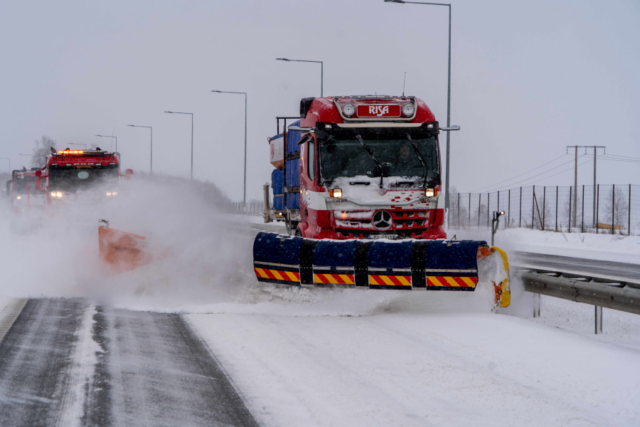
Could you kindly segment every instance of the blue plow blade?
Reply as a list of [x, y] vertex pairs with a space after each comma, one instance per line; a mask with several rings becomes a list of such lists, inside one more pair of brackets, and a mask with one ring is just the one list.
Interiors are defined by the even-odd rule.
[[253, 249], [255, 275], [259, 281], [296, 286], [337, 286], [372, 289], [463, 291], [474, 291], [478, 282], [478, 258], [483, 249], [490, 250], [485, 241], [450, 241], [404, 240], [398, 241], [372, 240], [316, 240], [262, 232], [255, 238]]

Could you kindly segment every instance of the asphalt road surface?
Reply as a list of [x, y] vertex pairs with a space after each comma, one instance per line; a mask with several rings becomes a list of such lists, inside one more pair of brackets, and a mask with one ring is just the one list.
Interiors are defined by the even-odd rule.
[[76, 299], [31, 299], [26, 305], [0, 344], [0, 426], [253, 426], [257, 424], [210, 350], [193, 332], [187, 323], [177, 314], [137, 312], [90, 305], [87, 301]]
[[589, 274], [597, 276], [623, 279], [640, 282], [640, 265], [608, 261], [569, 257], [535, 253], [517, 252], [515, 255], [513, 264], [516, 266], [533, 266], [544, 269], [568, 272], [576, 272], [584, 274]]

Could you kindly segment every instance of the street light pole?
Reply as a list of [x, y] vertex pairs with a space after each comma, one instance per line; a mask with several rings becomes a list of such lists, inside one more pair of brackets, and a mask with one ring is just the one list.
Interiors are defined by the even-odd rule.
[[315, 63], [319, 63], [321, 66], [321, 98], [323, 95], [323, 61], [300, 60], [299, 60], [284, 58], [276, 58], [276, 60], [284, 61], [289, 62], [300, 62]]
[[118, 147], [117, 136], [112, 136], [98, 135], [94, 135], [97, 137], [102, 137], [115, 139], [115, 152], [118, 153]]
[[[148, 126], [128, 125], [129, 127], [133, 127], [146, 128], [150, 129], [151, 140], [150, 141], [150, 173], [152, 176], [153, 172], [153, 128], [150, 126]], [[193, 130], [193, 124], [192, 126], [192, 132]], [[193, 141], [193, 136], [192, 138], [192, 143]], [[192, 157], [193, 159], [193, 155], [192, 153]], [[193, 166], [193, 162], [192, 160], [192, 164]]]
[[211, 92], [217, 93], [236, 94], [240, 94], [244, 95], [245, 101], [245, 117], [244, 140], [244, 168], [243, 191], [243, 211], [246, 204], [246, 194], [247, 172], [247, 93], [245, 92], [224, 91], [216, 90], [212, 90]]
[[[447, 103], [447, 128], [451, 127], [450, 120], [451, 92], [451, 13], [451, 4], [423, 2], [418, 2], [399, 0], [385, 0], [383, 1], [391, 3], [428, 5], [448, 7], [449, 16], [448, 23], [448, 80]], [[447, 221], [448, 223], [449, 211], [449, 180], [450, 174], [450, 132], [447, 132], [446, 143], [446, 158], [445, 197], [445, 210], [447, 213]]]
[[181, 112], [165, 111], [165, 113], [172, 114], [180, 114], [191, 115], [191, 120], [192, 124], [191, 129], [191, 167], [190, 178], [192, 181], [193, 177], [193, 156], [194, 152], [193, 139], [193, 130], [194, 114], [192, 113], [185, 112]]

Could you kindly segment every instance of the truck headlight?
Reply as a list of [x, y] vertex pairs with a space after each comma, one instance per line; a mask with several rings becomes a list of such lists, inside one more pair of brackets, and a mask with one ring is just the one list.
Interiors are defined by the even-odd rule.
[[335, 198], [342, 198], [342, 190], [338, 188], [337, 189], [333, 189], [329, 190], [330, 197]]
[[56, 194], [58, 198], [61, 198], [63, 194], [61, 192], [57, 192]]
[[21, 196], [17, 196], [16, 198], [17, 200], [21, 200]]
[[415, 111], [415, 107], [413, 103], [405, 103], [402, 108], [402, 111], [405, 116], [406, 117], [412, 117]]
[[342, 111], [343, 113], [346, 117], [350, 117], [354, 115], [355, 113], [355, 106], [351, 103], [347, 103], [342, 107]]
[[430, 198], [431, 197], [435, 197], [437, 194], [437, 190], [434, 188], [427, 188], [425, 192], [425, 196]]

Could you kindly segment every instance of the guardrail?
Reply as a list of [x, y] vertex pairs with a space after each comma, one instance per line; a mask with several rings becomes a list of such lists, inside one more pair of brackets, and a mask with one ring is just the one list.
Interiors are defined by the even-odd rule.
[[595, 306], [595, 334], [602, 333], [603, 328], [602, 311], [603, 307], [635, 314], [640, 314], [640, 290], [627, 287], [625, 282], [616, 282], [612, 284], [593, 282], [590, 277], [578, 278], [560, 277], [561, 273], [547, 272], [521, 271], [517, 273], [523, 282], [526, 291], [536, 294], [534, 301], [534, 317], [540, 317], [540, 300], [539, 295], [545, 295]]

